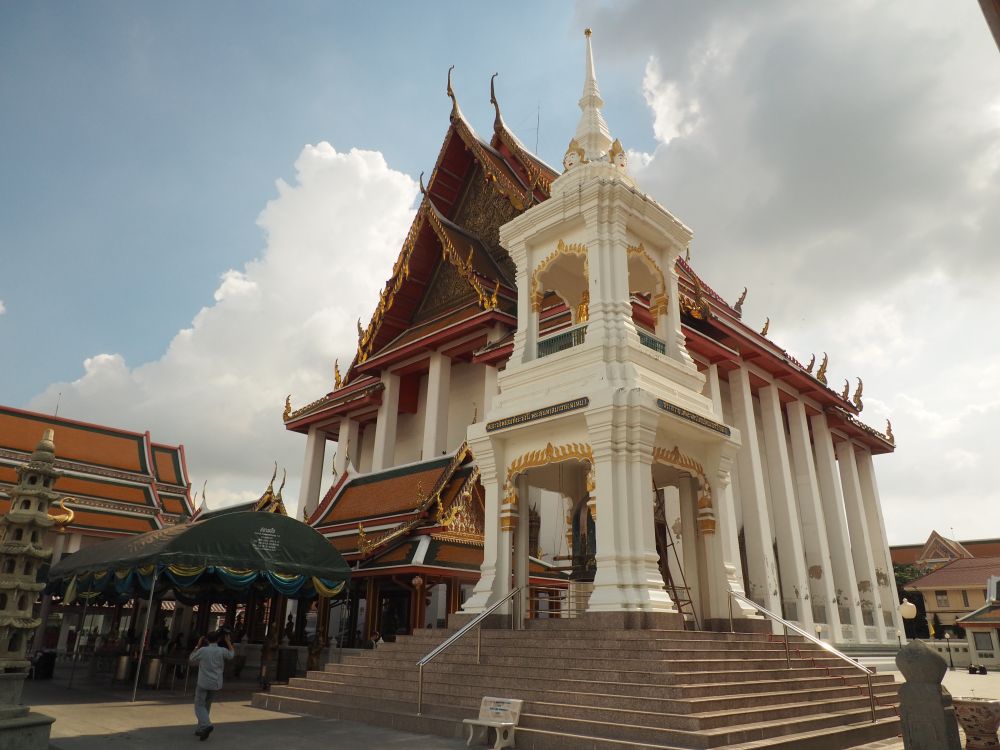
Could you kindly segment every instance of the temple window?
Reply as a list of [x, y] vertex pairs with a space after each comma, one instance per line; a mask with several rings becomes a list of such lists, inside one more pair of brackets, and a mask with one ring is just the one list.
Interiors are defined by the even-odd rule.
[[531, 304], [538, 321], [538, 358], [584, 343], [586, 324], [589, 317], [589, 272], [586, 246], [578, 244], [566, 244], [560, 240], [556, 250], [539, 263], [531, 276]]
[[663, 340], [666, 329], [665, 323], [668, 310], [668, 291], [666, 279], [658, 264], [641, 243], [637, 245], [628, 247], [628, 271], [630, 298], [632, 306], [632, 317], [637, 329], [642, 344], [662, 354], [666, 354], [666, 345]]

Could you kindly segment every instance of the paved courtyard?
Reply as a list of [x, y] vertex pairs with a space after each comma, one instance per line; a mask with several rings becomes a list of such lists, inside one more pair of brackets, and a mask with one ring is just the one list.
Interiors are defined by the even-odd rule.
[[[113, 750], [117, 747], [141, 747], [145, 750], [172, 750], [186, 743], [196, 743], [191, 696], [165, 690], [141, 692], [137, 702], [131, 704], [129, 689], [81, 683], [70, 690], [61, 669], [55, 680], [26, 683], [25, 699], [36, 711], [55, 717], [51, 742], [51, 750]], [[286, 715], [254, 708], [249, 705], [252, 683], [229, 685], [211, 712], [217, 728], [207, 743], [219, 750], [272, 750], [284, 746], [295, 748], [334, 748], [376, 750], [415, 748], [422, 750], [457, 750], [466, 746], [462, 741], [396, 731], [343, 721]], [[980, 676], [957, 670], [947, 674], [944, 683], [953, 695], [1000, 698], [1000, 672]], [[864, 746], [864, 750], [902, 750], [902, 741], [895, 739]]]

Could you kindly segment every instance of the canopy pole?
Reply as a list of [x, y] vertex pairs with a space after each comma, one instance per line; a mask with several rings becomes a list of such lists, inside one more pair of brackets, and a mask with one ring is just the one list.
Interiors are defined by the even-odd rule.
[[137, 694], [138, 684], [141, 673], [141, 667], [152, 614], [155, 588], [158, 572], [158, 568], [154, 565], [153, 577], [151, 584], [149, 600], [140, 647], [136, 669], [133, 692], [131, 701], [135, 702]]
[[84, 597], [84, 602], [80, 625], [74, 646], [71, 665], [71, 669], [67, 689], [72, 689], [78, 653], [81, 640], [84, 633], [89, 600]]

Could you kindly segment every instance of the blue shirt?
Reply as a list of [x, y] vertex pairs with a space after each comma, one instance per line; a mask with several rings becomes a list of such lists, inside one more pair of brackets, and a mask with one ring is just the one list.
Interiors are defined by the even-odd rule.
[[188, 659], [190, 663], [197, 664], [199, 669], [197, 686], [207, 690], [221, 690], [223, 679], [224, 662], [233, 658], [233, 652], [224, 646], [210, 643], [193, 651]]

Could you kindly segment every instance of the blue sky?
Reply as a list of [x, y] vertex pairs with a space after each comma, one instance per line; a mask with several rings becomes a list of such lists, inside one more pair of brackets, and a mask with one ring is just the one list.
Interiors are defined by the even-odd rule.
[[[0, 98], [9, 105], [0, 121], [0, 159], [5, 167], [0, 189], [0, 254], [5, 268], [0, 290], [7, 312], [0, 329], [3, 349], [27, 353], [20, 367], [0, 371], [0, 391], [5, 402], [23, 403], [49, 382], [77, 376], [82, 359], [96, 351], [115, 350], [134, 363], [157, 358], [175, 332], [209, 301], [221, 273], [258, 255], [263, 242], [254, 220], [303, 144], [327, 140], [337, 148], [359, 147], [380, 150], [394, 167], [414, 176], [431, 168], [447, 122], [449, 103], [444, 95], [446, 67], [456, 63], [455, 82], [465, 112], [483, 130], [493, 122], [487, 95], [490, 74], [500, 71], [499, 92], [507, 119], [534, 146], [536, 115], [540, 118], [539, 150], [558, 164], [562, 135], [573, 127], [579, 75], [579, 24], [571, 4], [551, 2], [514, 4], [509, 12], [487, 14], [473, 3], [134, 3], [6, 3], [0, 6]], [[614, 87], [609, 102], [644, 108], [639, 88], [643, 59], [633, 61], [631, 87]], [[633, 140], [653, 144], [648, 121], [638, 122]], [[604, 72], [609, 82], [615, 73], [609, 62]]]
[[[418, 173], [431, 170], [449, 121], [444, 77], [451, 63], [462, 110], [481, 134], [490, 132], [489, 77], [496, 71], [504, 117], [525, 143], [545, 159], [557, 165], [576, 124], [583, 71], [583, 28], [591, 25], [606, 122], [626, 147], [637, 183], [695, 231], [691, 257], [700, 274], [727, 300], [749, 287], [744, 320], [757, 327], [770, 317], [769, 337], [801, 360], [829, 351], [832, 383], [865, 378], [865, 420], [881, 430], [891, 417], [900, 449], [878, 463], [890, 541], [921, 541], [935, 527], [967, 537], [1000, 535], [989, 523], [1000, 495], [989, 469], [1000, 402], [1000, 353], [985, 343], [1000, 324], [994, 299], [1000, 276], [1000, 57], [976, 2], [702, 2], [627, 0], [619, 2], [422, 3], [258, 2], [0, 3], [0, 352], [0, 403], [51, 412], [60, 395], [62, 415], [153, 433], [154, 440], [185, 443], [193, 481], [218, 505], [260, 494], [275, 460], [289, 469], [288, 497], [295, 497], [305, 442], [284, 432], [279, 416], [287, 393], [300, 406], [329, 390], [333, 360], [350, 361], [356, 344], [355, 320], [368, 320], [412, 216]], [[942, 508], [964, 508], [960, 519]]]

